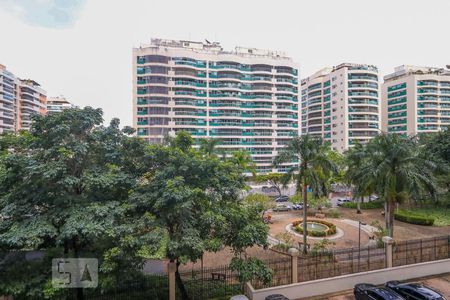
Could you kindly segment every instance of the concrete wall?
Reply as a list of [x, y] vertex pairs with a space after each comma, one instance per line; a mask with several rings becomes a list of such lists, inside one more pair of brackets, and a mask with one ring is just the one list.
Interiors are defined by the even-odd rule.
[[290, 299], [294, 299], [310, 297], [348, 290], [353, 288], [356, 283], [364, 283], [381, 284], [391, 280], [407, 280], [426, 276], [442, 274], [450, 272], [450, 259], [422, 263], [397, 267], [388, 269], [384, 269], [329, 278], [306, 282], [263, 289], [256, 290], [248, 283], [246, 287], [246, 294], [252, 300], [264, 300], [266, 296], [273, 294], [282, 294]]

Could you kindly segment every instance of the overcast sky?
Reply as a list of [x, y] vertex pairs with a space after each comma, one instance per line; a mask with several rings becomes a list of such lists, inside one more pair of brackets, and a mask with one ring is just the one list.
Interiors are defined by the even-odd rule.
[[442, 67], [450, 63], [450, 0], [379, 0], [375, 1], [355, 0], [275, 0], [228, 0], [224, 1], [202, 0], [0, 0], [0, 62], [16, 75], [36, 80], [48, 91], [48, 95], [64, 95], [73, 102], [82, 106], [88, 105], [103, 108], [107, 122], [113, 117], [119, 117], [124, 125], [131, 125], [132, 119], [131, 55], [133, 46], [148, 42], [153, 37], [180, 39], [220, 41], [226, 49], [233, 49], [235, 45], [285, 51], [300, 64], [301, 77], [305, 77], [326, 66], [332, 66], [344, 62], [366, 63], [378, 65], [382, 74], [392, 71], [396, 65], [410, 64]]

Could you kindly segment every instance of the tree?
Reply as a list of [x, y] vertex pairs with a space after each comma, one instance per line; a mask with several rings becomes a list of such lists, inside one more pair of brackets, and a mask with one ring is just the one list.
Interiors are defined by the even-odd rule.
[[267, 195], [256, 193], [253, 194], [249, 194], [244, 200], [246, 204], [250, 205], [254, 205], [258, 206], [262, 208], [262, 217], [264, 216], [265, 212], [274, 206], [270, 204], [270, 199]]
[[220, 139], [208, 138], [204, 138], [200, 139], [200, 151], [204, 153], [204, 154], [208, 156], [212, 156], [216, 155], [217, 150], [217, 146], [221, 144], [222, 141]]
[[450, 206], [450, 171], [449, 173], [450, 165], [450, 127], [448, 127], [443, 130], [438, 132], [419, 135], [419, 140], [420, 146], [423, 150], [422, 153], [430, 158], [430, 157], [437, 162], [439, 169], [437, 173], [437, 182], [439, 187], [438, 198], [439, 202], [448, 206]]
[[436, 189], [434, 172], [437, 170], [437, 166], [433, 160], [423, 155], [420, 148], [414, 138], [404, 138], [397, 134], [381, 134], [371, 140], [363, 146], [361, 153], [361, 164], [352, 171], [352, 178], [358, 178], [359, 189], [362, 193], [365, 191], [375, 191], [385, 202], [385, 221], [389, 236], [393, 237], [394, 229], [394, 212], [396, 203], [399, 203], [408, 198], [414, 198], [423, 191], [427, 191], [434, 198]]
[[346, 159], [347, 169], [345, 174], [345, 178], [349, 185], [354, 187], [353, 190], [353, 197], [357, 197], [357, 213], [360, 214], [361, 212], [361, 203], [364, 196], [370, 196], [373, 192], [373, 187], [369, 185], [365, 185], [361, 182], [362, 178], [359, 176], [359, 172], [360, 168], [364, 165], [369, 157], [366, 155], [364, 146], [357, 142], [354, 146], [349, 149], [346, 153]]
[[223, 161], [213, 156], [207, 156], [192, 147], [186, 147], [188, 138], [184, 134], [171, 139], [169, 146], [159, 145], [152, 145], [148, 147], [143, 162], [147, 170], [131, 199], [132, 214], [137, 222], [144, 223], [147, 216], [154, 216], [153, 221], [146, 231], [152, 231], [156, 228], [162, 229], [167, 237], [167, 244], [165, 248], [165, 256], [172, 262], [176, 264], [176, 282], [183, 299], [189, 299], [188, 292], [185, 287], [179, 272], [180, 264], [189, 260], [194, 261], [200, 259], [205, 251], [217, 251], [226, 245], [233, 248], [237, 257], [234, 261], [239, 261], [241, 254], [246, 247], [266, 244], [268, 229], [261, 219], [259, 214], [262, 209], [260, 205], [250, 205], [239, 200], [239, 196], [245, 185], [245, 179], [242, 174], [244, 170], [239, 160], [229, 159]]
[[[95, 247], [96, 241], [101, 240], [113, 244], [115, 240], [121, 240], [118, 230], [130, 192], [136, 184], [137, 175], [141, 172], [139, 159], [134, 159], [143, 153], [144, 143], [137, 138], [132, 138], [119, 129], [119, 120], [113, 119], [108, 127], [99, 126], [103, 122], [101, 109], [87, 108], [81, 109], [70, 109], [60, 113], [47, 116], [35, 116], [29, 133], [23, 133], [14, 138], [1, 139], [7, 144], [1, 147], [9, 152], [2, 160], [3, 171], [0, 180], [0, 216], [4, 219], [0, 224], [0, 244], [5, 246], [6, 250], [44, 250], [46, 255], [52, 254], [56, 257], [78, 257], [82, 254], [102, 258], [104, 252]], [[36, 282], [24, 278], [23, 290], [16, 291], [18, 295], [29, 292], [32, 288], [29, 284], [45, 285], [49, 280], [48, 270], [42, 281]], [[83, 299], [82, 290], [78, 288], [77, 299]], [[35, 293], [42, 292], [42, 288], [38, 288]], [[41, 298], [42, 294], [34, 295]], [[127, 127], [126, 132], [132, 132]]]
[[244, 173], [251, 173], [254, 177], [256, 173], [256, 165], [252, 159], [252, 158], [248, 152], [244, 150], [240, 150], [233, 152], [232, 156], [228, 159], [242, 169]]
[[[279, 165], [286, 162], [291, 162], [295, 160], [299, 161], [298, 167], [292, 168], [288, 171], [288, 176], [295, 178], [297, 184], [297, 188], [302, 190], [303, 208], [303, 229], [306, 234], [307, 230], [307, 212], [308, 196], [307, 198], [308, 186], [312, 189], [314, 195], [318, 197], [326, 195], [326, 183], [331, 176], [337, 171], [337, 166], [330, 157], [331, 149], [330, 145], [321, 138], [312, 136], [308, 134], [293, 138], [286, 147], [282, 149], [280, 154], [275, 159], [274, 164]], [[303, 234], [303, 252], [307, 253], [307, 235]]]
[[270, 174], [266, 174], [256, 175], [254, 178], [255, 182], [260, 183], [266, 183], [277, 190], [279, 196], [283, 195], [282, 194], [282, 188], [285, 184], [285, 175], [281, 173], [268, 173]]

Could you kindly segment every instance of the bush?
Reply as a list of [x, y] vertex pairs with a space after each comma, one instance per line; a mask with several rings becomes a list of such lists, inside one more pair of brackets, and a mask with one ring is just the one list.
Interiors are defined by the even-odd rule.
[[[377, 209], [384, 208], [384, 202], [382, 201], [373, 201], [369, 202], [365, 202], [361, 203], [361, 209]], [[357, 207], [357, 202], [347, 202], [342, 204], [342, 207], [347, 208], [356, 209]]]
[[394, 218], [399, 221], [412, 224], [427, 226], [432, 226], [434, 223], [435, 219], [431, 217], [429, 217], [415, 213], [411, 211], [399, 211], [394, 214]]
[[333, 218], [340, 218], [340, 212], [336, 209], [330, 209], [326, 211], [325, 212], [326, 217]]
[[[328, 226], [329, 229], [326, 231], [321, 231], [309, 230], [307, 233], [308, 236], [317, 237], [324, 237], [336, 234], [337, 229], [335, 225], [333, 223], [322, 220], [316, 219], [308, 219], [308, 222], [320, 223], [321, 224]], [[301, 234], [303, 234], [303, 227], [299, 225], [304, 221], [301, 221], [303, 220], [293, 221], [292, 225], [295, 231], [296, 231]]]

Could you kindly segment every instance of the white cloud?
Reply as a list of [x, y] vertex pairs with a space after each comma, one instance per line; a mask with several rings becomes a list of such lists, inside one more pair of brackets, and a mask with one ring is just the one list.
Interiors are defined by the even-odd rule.
[[86, 0], [2, 0], [0, 3], [0, 7], [18, 17], [28, 24], [52, 28], [65, 28], [73, 25], [80, 13]]

